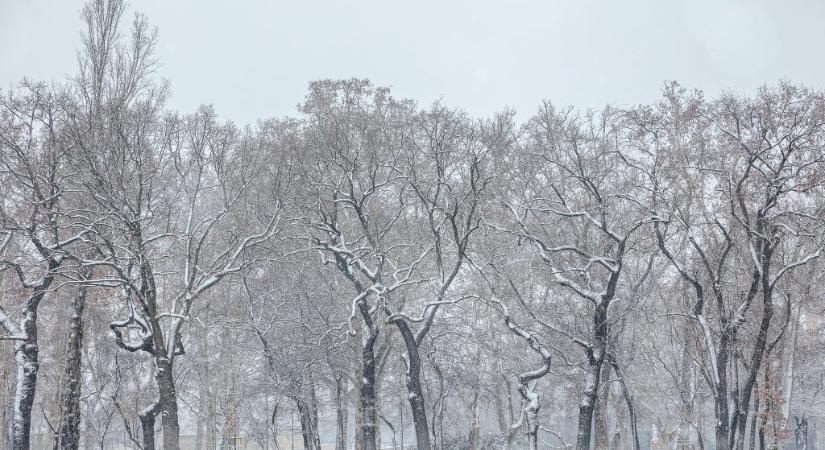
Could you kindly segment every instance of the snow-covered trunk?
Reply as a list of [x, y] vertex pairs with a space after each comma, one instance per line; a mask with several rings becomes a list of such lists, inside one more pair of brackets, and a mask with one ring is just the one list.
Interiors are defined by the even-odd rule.
[[364, 333], [361, 352], [362, 362], [362, 376], [360, 386], [360, 405], [361, 421], [360, 425], [363, 450], [376, 450], [377, 426], [376, 391], [376, 366], [375, 347], [378, 336], [378, 331], [372, 326], [365, 326], [363, 332]]
[[154, 449], [156, 416], [161, 416], [163, 450], [179, 450], [179, 430], [177, 409], [176, 392], [173, 376], [173, 360], [167, 357], [163, 345], [158, 345], [158, 338], [154, 337], [156, 348], [162, 350], [156, 350], [155, 363], [156, 367], [155, 378], [158, 390], [158, 399], [140, 413], [140, 417], [142, 428], [144, 449]]
[[603, 301], [595, 307], [594, 316], [594, 334], [593, 343], [586, 350], [588, 362], [585, 371], [585, 385], [579, 409], [576, 450], [590, 450], [594, 410], [598, 395], [602, 363], [604, 359], [607, 339], [607, 301]]
[[46, 291], [41, 291], [35, 293], [26, 305], [20, 325], [21, 339], [15, 342], [15, 358], [17, 370], [17, 379], [13, 407], [12, 430], [12, 450], [26, 450], [30, 449], [31, 414], [36, 390], [37, 378], [39, 369], [37, 327], [37, 308]]
[[79, 285], [73, 300], [73, 313], [70, 320], [69, 335], [66, 348], [66, 359], [63, 377], [63, 384], [61, 388], [60, 411], [60, 420], [58, 432], [58, 447], [62, 449], [79, 449], [80, 431], [80, 405], [82, 381], [81, 377], [83, 334], [83, 315], [85, 306], [87, 289], [85, 285]]
[[524, 411], [527, 429], [527, 439], [530, 450], [538, 450], [538, 437], [539, 423], [540, 397], [538, 393], [531, 389], [528, 383], [524, 383], [519, 386], [519, 391], [525, 402]]
[[410, 328], [406, 322], [402, 320], [398, 320], [394, 322], [397, 325], [406, 347], [408, 359], [408, 366], [406, 384], [408, 392], [408, 398], [412, 413], [416, 436], [417, 449], [421, 450], [431, 450], [431, 444], [429, 426], [427, 416], [425, 399], [421, 381], [421, 360], [419, 350], [419, 346]]
[[336, 414], [336, 441], [335, 450], [347, 450], [347, 439], [348, 417], [348, 413], [346, 397], [345, 393], [347, 389], [347, 379], [342, 376], [336, 377], [336, 394], [335, 398]]
[[587, 364], [585, 378], [585, 387], [579, 407], [579, 412], [577, 434], [577, 450], [590, 450], [590, 446], [592, 434], [592, 428], [593, 414], [597, 397], [600, 378], [600, 362], [597, 358], [590, 356]]

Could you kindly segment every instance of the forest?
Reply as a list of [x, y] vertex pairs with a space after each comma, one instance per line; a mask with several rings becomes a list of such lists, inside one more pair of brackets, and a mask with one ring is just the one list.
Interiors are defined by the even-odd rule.
[[729, 93], [712, 97], [668, 81], [654, 103], [583, 110], [537, 100], [538, 109], [524, 118], [508, 109], [489, 117], [474, 117], [441, 101], [425, 106], [362, 79], [312, 81], [294, 114], [238, 127], [207, 104], [190, 113], [169, 110], [170, 84], [158, 75], [157, 30], [120, 0], [92, 0], [83, 8], [76, 74], [59, 81], [22, 80], [0, 96], [0, 449], [338, 449], [814, 450], [825, 446], [825, 311], [822, 250], [825, 243], [825, 92], [783, 80], [744, 95]]

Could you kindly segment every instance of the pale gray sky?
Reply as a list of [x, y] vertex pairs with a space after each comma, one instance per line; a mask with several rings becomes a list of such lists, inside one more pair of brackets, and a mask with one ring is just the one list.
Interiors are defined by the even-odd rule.
[[[392, 86], [395, 96], [411, 97], [426, 105], [442, 96], [448, 105], [460, 106], [477, 115], [488, 115], [507, 106], [517, 109], [522, 117], [533, 112], [542, 98], [579, 107], [600, 107], [607, 103], [631, 104], [655, 100], [665, 80], [676, 80], [685, 86], [716, 94], [724, 89], [751, 93], [760, 83], [773, 83], [782, 78], [820, 88], [825, 86], [825, 1], [754, 1], [687, 0], [563, 1], [399, 1], [131, 0], [131, 9], [142, 11], [159, 30], [159, 49], [163, 76], [171, 81], [174, 93], [169, 106], [188, 112], [203, 103], [213, 103], [220, 115], [242, 124], [268, 117], [292, 114], [304, 95], [308, 81], [323, 78], [368, 77], [377, 84]], [[36, 79], [61, 79], [75, 70], [82, 0], [0, 0], [0, 87], [5, 89], [24, 76]]]

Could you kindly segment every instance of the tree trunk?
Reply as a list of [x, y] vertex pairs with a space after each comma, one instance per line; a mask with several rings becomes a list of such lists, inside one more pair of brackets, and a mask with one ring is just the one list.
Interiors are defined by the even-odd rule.
[[83, 315], [87, 289], [85, 285], [81, 285], [77, 290], [73, 304], [73, 314], [70, 321], [70, 328], [66, 351], [66, 361], [61, 391], [60, 410], [60, 422], [58, 432], [58, 447], [62, 449], [70, 449], [75, 450], [79, 448], [80, 430], [80, 402], [82, 383], [82, 374], [81, 370], [82, 362], [81, 354], [83, 342]]
[[27, 303], [20, 329], [24, 339], [15, 342], [15, 358], [17, 369], [17, 380], [13, 407], [12, 430], [12, 450], [26, 450], [30, 449], [31, 413], [35, 396], [37, 379], [39, 368], [37, 330], [37, 306], [44, 293], [37, 294]]
[[139, 418], [141, 423], [142, 437], [142, 442], [143, 450], [155, 450], [155, 426], [158, 407], [157, 403], [153, 403], [139, 414]]
[[579, 407], [579, 412], [577, 434], [577, 450], [590, 450], [593, 414], [598, 392], [598, 387], [600, 379], [600, 368], [601, 362], [590, 356], [586, 370], [585, 381], [585, 387]]
[[214, 392], [210, 391], [207, 402], [206, 431], [206, 446], [207, 450], [215, 450], [217, 445], [216, 426], [216, 414], [215, 407], [216, 401]]
[[[749, 450], [755, 450], [757, 429], [758, 427], [758, 419], [760, 411], [760, 396], [757, 396], [754, 403], [754, 414], [751, 420], [750, 432], [749, 441]], [[758, 391], [758, 384], [754, 386], [754, 390]]]
[[762, 270], [763, 300], [763, 307], [762, 318], [759, 331], [751, 358], [748, 376], [741, 392], [741, 399], [735, 412], [737, 418], [736, 441], [736, 450], [743, 450], [744, 444], [747, 419], [750, 412], [750, 403], [753, 391], [765, 352], [767, 343], [767, 338], [773, 314], [772, 291], [771, 282], [769, 276], [769, 265], [765, 263]]
[[304, 397], [300, 397], [296, 399], [296, 404], [301, 424], [303, 443], [305, 450], [320, 450], [320, 440], [318, 430], [318, 420], [315, 390], [311, 380], [304, 392]]
[[443, 420], [445, 408], [445, 401], [446, 397], [445, 392], [443, 371], [437, 363], [433, 362], [432, 365], [438, 380], [438, 396], [433, 406], [433, 411], [432, 426], [434, 437], [435, 435], [434, 444], [438, 450], [443, 450]]
[[163, 433], [163, 446], [164, 450], [179, 450], [179, 427], [177, 405], [177, 398], [173, 375], [173, 367], [172, 360], [165, 355], [161, 355], [157, 360], [157, 364], [156, 379], [158, 387], [159, 401], [158, 403]]
[[594, 410], [597, 399], [600, 380], [601, 368], [605, 354], [607, 338], [607, 303], [603, 300], [596, 308], [594, 312], [594, 336], [592, 346], [585, 350], [588, 358], [585, 377], [585, 387], [579, 407], [576, 450], [590, 450]]
[[626, 381], [624, 378], [623, 372], [615, 359], [611, 357], [609, 361], [620, 384], [621, 390], [627, 406], [632, 438], [633, 450], [639, 450], [641, 449], [637, 415], [633, 398], [633, 396], [628, 389]]
[[[208, 421], [208, 405], [212, 397], [210, 385], [209, 343], [208, 340], [209, 336], [207, 328], [203, 328], [199, 341], [200, 358], [201, 360], [198, 366], [200, 386], [200, 395], [198, 403], [198, 410], [196, 440], [196, 450], [202, 450], [204, 445], [205, 431], [210, 425]], [[206, 310], [206, 318], [210, 317], [208, 307]]]
[[4, 365], [0, 370], [0, 449], [8, 449], [8, 444], [7, 439], [10, 433], [7, 413], [10, 402], [8, 402], [8, 379], [9, 377], [8, 366], [5, 361], [5, 356], [0, 356], [0, 361], [2, 361]]
[[310, 417], [313, 433], [314, 444], [317, 449], [320, 450], [321, 446], [319, 432], [318, 402], [317, 400], [315, 384], [310, 374], [310, 394], [309, 398], [310, 400], [309, 407]]
[[470, 411], [470, 428], [468, 440], [469, 445], [468, 446], [469, 450], [480, 450], [480, 416], [479, 393], [477, 385], [474, 391], [472, 399], [469, 406]]
[[[609, 442], [607, 426], [607, 411], [609, 391], [608, 386], [605, 386], [599, 393], [594, 409], [594, 450], [609, 450]], [[602, 364], [602, 370], [601, 379], [609, 380], [610, 376], [610, 366]]]
[[[512, 407], [512, 402], [510, 398], [510, 386], [505, 380], [500, 383], [496, 383], [495, 396], [495, 403], [496, 415], [500, 433], [505, 438], [505, 444], [504, 448], [508, 450], [512, 449], [516, 430], [510, 428], [513, 420]], [[502, 384], [506, 390], [506, 396], [507, 400], [506, 405], [502, 393]]]
[[354, 449], [359, 450], [363, 448], [364, 444], [364, 436], [363, 432], [364, 414], [363, 403], [361, 400], [360, 388], [358, 392], [358, 397], [356, 401], [355, 421], [354, 440]]
[[[701, 425], [697, 426], [696, 428], [696, 432], [698, 448], [700, 450], [705, 450], [705, 440]], [[700, 424], [703, 422], [699, 422]]]
[[525, 401], [525, 405], [524, 409], [527, 428], [527, 439], [530, 450], [538, 450], [538, 442], [539, 418], [538, 414], [540, 409], [539, 395], [533, 391], [527, 383], [523, 383], [519, 388], [521, 394]]
[[727, 332], [723, 332], [720, 338], [720, 342], [716, 360], [717, 373], [719, 381], [715, 395], [715, 416], [716, 420], [715, 427], [716, 450], [730, 450], [729, 440], [730, 430], [728, 403], [727, 377], [728, 355], [728, 345], [729, 337]]
[[416, 435], [416, 441], [418, 450], [431, 450], [431, 444], [428, 420], [426, 410], [426, 404], [420, 377], [421, 371], [421, 361], [419, 351], [419, 346], [409, 326], [402, 318], [394, 322], [398, 328], [405, 344], [408, 357], [408, 366], [406, 384], [408, 392], [408, 399], [411, 407]]
[[808, 450], [808, 421], [807, 417], [803, 416], [801, 417], [795, 417], [796, 427], [794, 431], [795, 438], [796, 450]]
[[336, 443], [335, 450], [347, 450], [347, 436], [348, 418], [347, 403], [345, 395], [347, 380], [344, 376], [340, 376], [336, 378], [336, 395], [335, 399], [336, 409]]
[[798, 340], [801, 314], [801, 305], [796, 307], [792, 313], [792, 319], [789, 324], [792, 328], [791, 335], [793, 336], [791, 341], [792, 345], [788, 349], [788, 360], [785, 368], [784, 401], [782, 405], [782, 413], [785, 420], [786, 428], [790, 428], [790, 408], [793, 397], [794, 378], [795, 368], [795, 357]]
[[376, 395], [376, 369], [375, 346], [377, 340], [378, 334], [377, 330], [370, 326], [365, 326], [363, 331], [364, 337], [362, 348], [362, 363], [363, 367], [360, 388], [361, 431], [363, 448], [365, 450], [376, 450], [377, 424]]
[[629, 427], [627, 418], [628, 412], [626, 406], [623, 401], [617, 395], [613, 400], [613, 408], [615, 419], [615, 425], [611, 439], [611, 449], [616, 450], [624, 450], [628, 448], [628, 444], [627, 439], [630, 433], [628, 431]]
[[155, 351], [158, 356], [155, 357], [156, 370], [155, 377], [158, 389], [158, 399], [139, 414], [142, 427], [143, 442], [144, 450], [154, 450], [156, 416], [161, 415], [163, 450], [179, 450], [179, 430], [177, 410], [176, 393], [172, 370], [172, 361], [167, 357], [163, 345], [157, 345], [158, 340], [163, 341], [155, 335]]
[[198, 407], [196, 429], [196, 435], [195, 448], [198, 450], [203, 450], [206, 409], [206, 397], [208, 394], [202, 386], [198, 403]]

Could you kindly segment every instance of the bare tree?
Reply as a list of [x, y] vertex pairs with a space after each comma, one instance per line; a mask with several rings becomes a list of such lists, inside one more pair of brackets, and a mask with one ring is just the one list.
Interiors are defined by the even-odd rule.
[[[787, 273], [816, 259], [821, 251], [821, 242], [812, 231], [821, 225], [821, 211], [807, 207], [804, 199], [817, 191], [822, 182], [819, 175], [822, 158], [818, 144], [822, 125], [818, 115], [822, 102], [820, 96], [782, 84], [777, 90], [763, 89], [755, 100], [745, 100], [727, 96], [707, 106], [696, 97], [687, 97], [676, 86], [666, 92], [668, 102], [660, 108], [661, 117], [654, 126], [647, 114], [639, 114], [639, 127], [648, 143], [647, 150], [657, 162], [649, 173], [654, 183], [653, 209], [656, 216], [655, 232], [659, 248], [693, 292], [696, 300], [691, 313], [700, 329], [707, 358], [706, 375], [714, 392], [717, 447], [743, 449], [746, 423], [757, 377], [764, 359], [774, 313], [773, 293]], [[751, 315], [757, 296], [762, 298], [762, 307], [749, 358], [742, 360], [747, 374], [741, 386], [736, 370], [740, 363], [736, 352], [743, 326]], [[708, 320], [705, 306], [707, 297], [715, 307], [713, 321]]]
[[81, 55], [81, 74], [77, 84], [80, 100], [74, 112], [74, 144], [78, 147], [79, 187], [96, 214], [107, 219], [96, 227], [92, 241], [98, 254], [84, 259], [84, 265], [98, 267], [101, 275], [89, 280], [90, 284], [120, 289], [126, 318], [112, 322], [110, 328], [119, 347], [130, 352], [144, 352], [153, 359], [158, 397], [140, 412], [143, 433], [142, 447], [154, 448], [154, 417], [162, 416], [164, 448], [177, 449], [179, 429], [174, 372], [174, 359], [184, 353], [181, 330], [195, 301], [226, 277], [242, 271], [254, 261], [253, 248], [271, 238], [277, 229], [280, 205], [275, 198], [268, 209], [248, 210], [247, 195], [263, 186], [253, 188], [258, 168], [254, 136], [243, 133], [230, 124], [219, 124], [211, 108], [205, 107], [188, 117], [161, 114], [166, 87], [153, 83], [155, 35], [140, 15], [135, 18], [129, 44], [119, 40], [119, 23], [123, 10], [122, 2], [102, 0], [89, 5], [83, 12], [88, 26]]
[[618, 112], [610, 109], [580, 118], [568, 110], [557, 111], [547, 102], [526, 127], [528, 155], [519, 168], [523, 173], [525, 196], [516, 192], [514, 200], [505, 200], [504, 204], [515, 223], [513, 227], [499, 228], [531, 244], [545, 265], [552, 281], [592, 307], [592, 327], [588, 338], [574, 338], [586, 355], [584, 388], [579, 409], [577, 444], [578, 450], [589, 450], [591, 441], [593, 414], [600, 384], [601, 369], [607, 355], [609, 312], [631, 252], [638, 247], [639, 229], [651, 221], [644, 210], [639, 208], [642, 188], [636, 184], [637, 172], [631, 151], [622, 147]]
[[313, 231], [312, 246], [321, 252], [325, 264], [332, 264], [351, 285], [354, 293], [351, 304], [351, 332], [355, 333], [352, 322], [360, 319], [362, 343], [361, 350], [360, 407], [363, 412], [362, 430], [365, 450], [376, 449], [376, 372], [380, 363], [376, 357], [376, 346], [382, 321], [380, 314], [394, 291], [420, 282], [415, 270], [431, 249], [411, 254], [406, 249], [416, 249], [405, 237], [403, 228], [408, 218], [408, 208], [404, 200], [406, 191], [405, 178], [397, 169], [404, 142], [403, 129], [410, 117], [409, 105], [395, 101], [382, 89], [375, 89], [367, 82], [353, 80], [340, 82], [323, 81], [311, 85], [311, 92], [301, 110], [307, 115], [307, 147], [316, 160], [317, 170], [311, 184], [315, 190], [312, 198], [318, 200], [309, 206], [315, 215], [307, 220]]
[[31, 417], [39, 369], [38, 309], [45, 296], [59, 287], [60, 269], [69, 256], [67, 248], [80, 239], [88, 229], [74, 222], [82, 214], [66, 205], [66, 158], [69, 147], [60, 128], [65, 111], [64, 96], [56, 90], [43, 85], [24, 82], [22, 94], [10, 94], [0, 97], [0, 181], [4, 194], [0, 208], [0, 233], [4, 234], [0, 247], [0, 271], [11, 270], [18, 282], [18, 294], [11, 313], [0, 307], [0, 325], [8, 333], [0, 339], [14, 341], [17, 376], [12, 422], [12, 449], [28, 449], [30, 444]]

